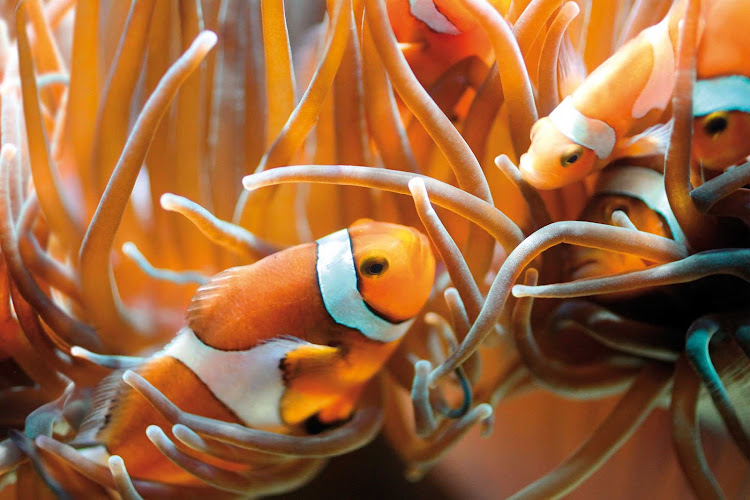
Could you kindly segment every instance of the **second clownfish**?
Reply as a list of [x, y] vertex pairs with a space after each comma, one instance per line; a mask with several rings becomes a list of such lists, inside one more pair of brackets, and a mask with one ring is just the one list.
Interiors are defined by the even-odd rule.
[[[593, 195], [580, 215], [579, 220], [613, 225], [612, 217], [615, 211], [623, 211], [638, 230], [676, 240], [685, 243], [685, 237], [669, 205], [664, 187], [663, 175], [656, 171], [641, 167], [616, 165], [607, 168], [599, 177]], [[574, 280], [604, 276], [643, 269], [648, 265], [642, 258], [629, 254], [612, 252], [590, 247], [571, 246], [566, 253], [567, 274], [570, 279]], [[603, 296], [609, 300], [622, 298], [623, 294]]]
[[[664, 112], [670, 103], [674, 87], [679, 23], [685, 10], [685, 0], [675, 2], [664, 20], [640, 33], [600, 66], [547, 117], [540, 119], [531, 130], [531, 147], [520, 159], [521, 175], [539, 189], [555, 189], [577, 181], [619, 158], [664, 153], [670, 127], [656, 125], [665, 119]], [[699, 38], [696, 66], [698, 80], [694, 90], [694, 126], [693, 159], [705, 168], [721, 170], [744, 159], [750, 152], [747, 139], [750, 129], [750, 52], [750, 34], [741, 20], [750, 20], [750, 2], [746, 0], [706, 0], [701, 3]]]
[[539, 120], [531, 130], [531, 144], [528, 151], [520, 158], [521, 175], [538, 189], [555, 189], [580, 180], [621, 157], [646, 155], [659, 152], [663, 146], [662, 134], [638, 134], [659, 122], [671, 99], [675, 81], [675, 67], [679, 17], [685, 8], [678, 2], [661, 22], [643, 31], [627, 43], [588, 76], [577, 89], [546, 117]]
[[[399, 225], [360, 220], [349, 227], [313, 242], [289, 248], [248, 266], [224, 270], [198, 289], [189, 306], [186, 325], [172, 342], [136, 370], [182, 410], [211, 418], [277, 432], [306, 433], [306, 426], [332, 425], [349, 418], [366, 383], [382, 368], [430, 296], [436, 264], [427, 238], [415, 229]], [[76, 439], [71, 443], [92, 457], [122, 456], [133, 478], [157, 480], [175, 484], [192, 484], [197, 480], [168, 461], [148, 440], [145, 428], [155, 423], [171, 436], [170, 425], [148, 401], [122, 381], [120, 373], [115, 373], [101, 384]]]

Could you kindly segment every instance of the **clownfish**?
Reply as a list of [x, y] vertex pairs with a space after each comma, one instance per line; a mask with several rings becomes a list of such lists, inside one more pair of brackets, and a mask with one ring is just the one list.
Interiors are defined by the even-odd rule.
[[[675, 84], [678, 28], [686, 2], [677, 1], [662, 21], [640, 33], [600, 66], [547, 117], [541, 119], [532, 127], [530, 148], [520, 159], [521, 174], [530, 183], [541, 190], [558, 188], [579, 180], [619, 158], [664, 153], [670, 125], [657, 126], [670, 102]], [[750, 36], [742, 20], [750, 20], [750, 3], [746, 0], [705, 0], [701, 4], [696, 65], [697, 80], [693, 98], [694, 133], [692, 154], [694, 162], [710, 169], [721, 170], [743, 160], [750, 152], [746, 138], [750, 125], [750, 74], [749, 59]]]
[[696, 70], [698, 79], [694, 84], [693, 103], [694, 126], [693, 131], [693, 162], [701, 167], [712, 170], [721, 170], [744, 161], [750, 153], [750, 68], [750, 31], [746, 28], [750, 19], [750, 1], [724, 1], [710, 2], [706, 14], [707, 21], [703, 29], [697, 55]]
[[[615, 211], [623, 211], [638, 230], [684, 242], [685, 237], [669, 205], [664, 187], [663, 175], [656, 171], [644, 167], [628, 166], [612, 166], [603, 171], [597, 181], [595, 191], [579, 217], [579, 220], [613, 225], [612, 216]], [[575, 246], [569, 246], [566, 253], [566, 273], [571, 280], [590, 278], [643, 269], [648, 265], [642, 258], [629, 254], [612, 252], [594, 248]], [[623, 298], [621, 293], [606, 297], [613, 298]]]
[[476, 56], [488, 63], [493, 51], [489, 39], [471, 13], [454, 0], [388, 0], [386, 6], [392, 28], [406, 58], [416, 77], [425, 88], [429, 88], [445, 71], [459, 61], [470, 56]]
[[520, 170], [524, 179], [539, 189], [555, 189], [580, 180], [621, 157], [644, 156], [662, 152], [668, 127], [646, 130], [658, 124], [670, 103], [676, 78], [675, 71], [679, 15], [685, 7], [678, 8], [676, 3], [661, 22], [646, 29], [629, 41], [590, 74], [573, 93], [565, 98], [549, 115], [537, 121], [531, 129], [531, 144], [528, 151], [520, 157]]
[[[286, 249], [252, 264], [222, 271], [196, 290], [187, 312], [187, 324], [170, 344], [135, 370], [185, 411], [254, 428], [285, 433], [304, 434], [348, 419], [365, 384], [382, 368], [427, 301], [434, 281], [435, 261], [428, 239], [415, 229], [400, 225], [363, 220], [313, 242]], [[192, 484], [197, 480], [168, 461], [148, 440], [145, 429], [152, 424], [159, 425], [171, 436], [171, 426], [146, 399], [122, 381], [122, 373], [116, 372], [102, 382], [76, 437], [71, 443], [92, 459], [104, 461], [110, 455], [121, 455], [132, 477], [178, 484]], [[211, 464], [222, 461], [191, 451]]]

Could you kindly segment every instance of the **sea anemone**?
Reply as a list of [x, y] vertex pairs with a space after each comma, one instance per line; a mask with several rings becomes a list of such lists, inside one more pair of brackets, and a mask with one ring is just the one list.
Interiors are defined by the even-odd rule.
[[[516, 498], [555, 498], [571, 493], [611, 457], [658, 406], [669, 410], [651, 432], [671, 435], [678, 460], [693, 491], [703, 499], [723, 495], [701, 448], [700, 423], [706, 423], [712, 443], [725, 441], [722, 426], [747, 460], [750, 456], [747, 420], [749, 333], [747, 163], [693, 188], [690, 157], [697, 1], [692, 0], [681, 29], [678, 78], [672, 108], [674, 121], [667, 155], [650, 161], [663, 166], [666, 206], [682, 231], [646, 232], [618, 206], [602, 221], [575, 220], [596, 194], [595, 177], [553, 191], [538, 191], [522, 178], [515, 163], [530, 145], [530, 130], [614, 50], [665, 14], [671, 2], [618, 2], [465, 0], [435, 2], [439, 23], [426, 27], [401, 0], [328, 0], [325, 19], [317, 25], [296, 5], [285, 13], [283, 0], [217, 0], [102, 2], [95, 0], [25, 0], [4, 11], [0, 27], [0, 242], [5, 270], [0, 288], [0, 403], [3, 408], [0, 448], [0, 498], [93, 496], [115, 491], [123, 498], [260, 496], [297, 489], [318, 474], [327, 458], [354, 451], [373, 440], [380, 430], [406, 465], [408, 479], [419, 479], [444, 457], [445, 488], [463, 497], [508, 495], [533, 478], [521, 461], [487, 469], [499, 456], [526, 453], [502, 441], [514, 427], [532, 428], [565, 416], [612, 409], [569, 459], [516, 494]], [[166, 344], [183, 324], [185, 308], [196, 287], [226, 267], [252, 263], [283, 248], [319, 238], [364, 217], [416, 226], [428, 234], [441, 260], [429, 302], [378, 380], [369, 385], [350, 421], [318, 434], [276, 434], [186, 413], [130, 369]], [[196, 478], [193, 485], [131, 479], [120, 456], [98, 465], [65, 443], [74, 437], [100, 380], [113, 371], [152, 403], [174, 427], [149, 427], [148, 437], [161, 452]], [[629, 255], [637, 265], [571, 282], [560, 243]], [[477, 444], [484, 475], [520, 477], [501, 486], [490, 477], [476, 479], [456, 461], [468, 459], [461, 439], [475, 426], [486, 436], [496, 423], [495, 440]], [[713, 463], [726, 492], [740, 494], [747, 467], [736, 453]], [[552, 439], [533, 440], [536, 465], [550, 462]], [[604, 401], [588, 407], [539, 399], [537, 388], [564, 399]], [[185, 450], [196, 450], [235, 466], [226, 468], [196, 459]], [[657, 461], [630, 465], [642, 477]], [[635, 496], [643, 484], [627, 483], [622, 494]], [[654, 444], [641, 443], [644, 452], [657, 456]], [[505, 419], [505, 408], [517, 408], [517, 418]], [[533, 414], [558, 411], [546, 421]], [[601, 481], [620, 475], [605, 469]], [[702, 419], [702, 408], [719, 410]]]

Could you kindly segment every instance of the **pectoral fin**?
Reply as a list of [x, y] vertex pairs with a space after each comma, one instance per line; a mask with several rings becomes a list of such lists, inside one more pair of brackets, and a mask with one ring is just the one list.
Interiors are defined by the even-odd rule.
[[340, 395], [341, 388], [337, 382], [336, 373], [340, 363], [343, 359], [343, 353], [340, 348], [313, 344], [304, 344], [299, 347], [287, 353], [286, 357], [282, 360], [280, 366], [283, 372], [285, 387], [285, 391], [281, 401], [280, 413], [284, 422], [291, 425], [299, 424], [328, 405]]
[[342, 353], [340, 348], [314, 344], [303, 344], [297, 348], [287, 353], [285, 357], [281, 362], [281, 368], [284, 374], [284, 380], [287, 386], [291, 385], [296, 379], [311, 377], [319, 377], [321, 373], [332, 369], [332, 365], [341, 357]]

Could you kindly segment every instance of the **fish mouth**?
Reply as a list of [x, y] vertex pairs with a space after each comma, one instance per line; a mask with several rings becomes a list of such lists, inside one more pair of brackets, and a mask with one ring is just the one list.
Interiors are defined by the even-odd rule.
[[528, 152], [521, 155], [519, 162], [519, 170], [522, 178], [537, 189], [554, 189], [558, 187], [550, 175], [539, 168], [535, 168], [534, 162], [530, 157]]

